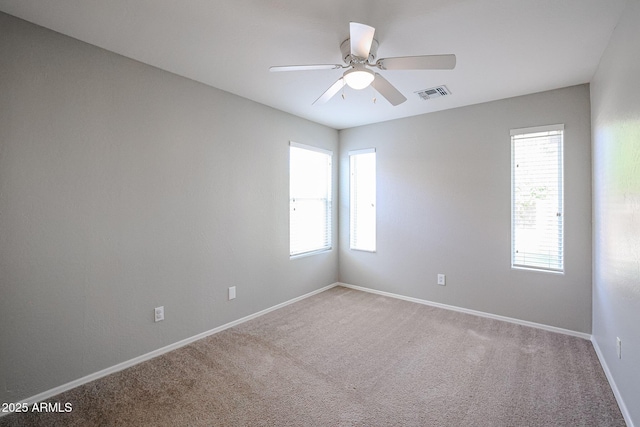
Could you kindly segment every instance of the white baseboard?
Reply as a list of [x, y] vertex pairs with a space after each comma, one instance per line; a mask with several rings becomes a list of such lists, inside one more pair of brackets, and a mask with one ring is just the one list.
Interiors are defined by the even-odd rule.
[[[206, 337], [261, 316], [273, 311], [307, 298], [327, 290], [339, 285], [339, 283], [332, 284], [284, 302], [258, 312], [220, 326], [161, 348], [83, 377], [22, 400], [19, 404], [24, 404], [31, 405], [35, 403], [43, 401], [61, 393], [138, 364], [179, 348]], [[8, 414], [8, 412], [0, 413], [0, 418]]]
[[[632, 420], [605, 361], [597, 342], [588, 334], [555, 327], [492, 314], [405, 296], [344, 283], [337, 282], [330, 285], [263, 310], [196, 335], [102, 370], [22, 400], [20, 403], [31, 405], [90, 382], [133, 366], [184, 346], [201, 339], [258, 317], [283, 307], [325, 291], [334, 287], [339, 286], [431, 306], [464, 313], [508, 322], [555, 332], [590, 340], [594, 348], [615, 396], [624, 418], [629, 427], [634, 427]], [[0, 413], [0, 418], [5, 415], [9, 413]]]
[[609, 383], [611, 387], [615, 397], [624, 419], [628, 427], [634, 427], [634, 424], [631, 418], [631, 416], [621, 395], [618, 389], [612, 374], [608, 366], [600, 348], [594, 336], [591, 341], [595, 351], [598, 358]]
[[353, 289], [367, 292], [403, 300], [450, 310], [478, 316], [507, 322], [535, 328], [572, 336], [588, 340], [591, 340], [591, 335], [589, 334], [551, 326], [523, 320], [493, 314], [449, 305], [396, 294], [344, 283], [337, 283], [337, 285]]

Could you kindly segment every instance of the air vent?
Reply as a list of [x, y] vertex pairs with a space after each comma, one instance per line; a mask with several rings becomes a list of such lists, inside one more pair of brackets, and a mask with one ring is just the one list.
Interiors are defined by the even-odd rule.
[[428, 100], [444, 96], [450, 95], [451, 93], [446, 86], [442, 85], [437, 87], [427, 89], [415, 92], [422, 100]]

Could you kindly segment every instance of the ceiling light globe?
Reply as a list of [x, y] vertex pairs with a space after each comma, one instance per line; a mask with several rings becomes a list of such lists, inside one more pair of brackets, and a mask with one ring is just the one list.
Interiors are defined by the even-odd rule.
[[367, 87], [373, 82], [375, 75], [372, 71], [367, 69], [363, 66], [353, 66], [355, 67], [349, 70], [344, 73], [343, 77], [347, 85], [354, 89], [359, 90], [363, 89]]

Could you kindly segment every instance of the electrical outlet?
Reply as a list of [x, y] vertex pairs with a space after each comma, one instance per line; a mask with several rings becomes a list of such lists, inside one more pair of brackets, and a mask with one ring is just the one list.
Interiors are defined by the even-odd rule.
[[616, 341], [617, 355], [620, 360], [621, 358], [621, 340], [618, 336], [616, 339]]
[[228, 288], [228, 299], [231, 300], [235, 299], [236, 297], [236, 287], [234, 286]]
[[446, 281], [445, 274], [438, 274], [437, 277], [437, 284], [443, 286], [447, 285], [446, 284]]
[[155, 322], [158, 322], [164, 320], [164, 306], [160, 306], [162, 307], [156, 307], [154, 310], [154, 316]]

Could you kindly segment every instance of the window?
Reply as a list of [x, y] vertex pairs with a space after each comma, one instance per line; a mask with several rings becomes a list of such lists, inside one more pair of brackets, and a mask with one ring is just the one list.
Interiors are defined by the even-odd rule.
[[376, 156], [375, 149], [349, 151], [350, 166], [350, 249], [376, 252]]
[[332, 152], [313, 147], [291, 142], [290, 147], [290, 255], [294, 256], [331, 249], [332, 221]]
[[563, 142], [564, 125], [553, 125], [536, 128], [516, 129], [511, 131], [512, 162], [512, 267], [560, 272], [564, 271], [563, 236]]

